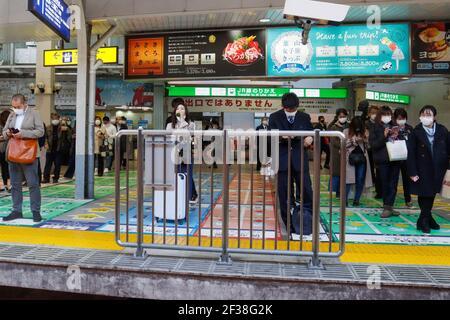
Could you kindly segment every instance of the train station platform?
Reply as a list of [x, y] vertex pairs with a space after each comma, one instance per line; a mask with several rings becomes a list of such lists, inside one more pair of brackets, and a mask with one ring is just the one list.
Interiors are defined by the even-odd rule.
[[[343, 263], [360, 263], [450, 266], [450, 201], [438, 199], [435, 206], [436, 219], [441, 226], [441, 230], [432, 230], [431, 234], [425, 235], [415, 229], [415, 225], [419, 212], [418, 207], [407, 208], [402, 201], [402, 192], [400, 188], [396, 207], [402, 214], [398, 217], [383, 219], [379, 217], [382, 205], [380, 200], [367, 196], [362, 199], [360, 208], [348, 207], [346, 214], [346, 246], [345, 252], [339, 261]], [[109, 173], [104, 176], [95, 178], [95, 200], [74, 200], [75, 181], [43, 186], [42, 191], [42, 215], [45, 220], [40, 223], [33, 223], [26, 194], [24, 202], [24, 219], [7, 222], [0, 221], [0, 244], [40, 245], [71, 248], [120, 251], [124, 249], [117, 245], [114, 239], [114, 173]], [[265, 207], [264, 218], [265, 222], [264, 243], [266, 247], [286, 248], [288, 244], [286, 238], [281, 237], [282, 232], [275, 233], [274, 196], [271, 183], [267, 182], [266, 195], [258, 194], [250, 196], [249, 175], [244, 174], [242, 178], [241, 197], [240, 246], [257, 248], [262, 246], [262, 202]], [[214, 176], [212, 189], [210, 180], [205, 178], [202, 183], [202, 208], [192, 207], [189, 214], [189, 243], [220, 247], [222, 201], [221, 192], [221, 171]], [[177, 227], [177, 240], [171, 233], [174, 228], [173, 223], [156, 222], [152, 236], [151, 220], [151, 201], [150, 196], [145, 199], [144, 234], [145, 241], [162, 242], [162, 229], [167, 231], [167, 243], [186, 244], [187, 221], [179, 223]], [[328, 195], [327, 177], [323, 175], [321, 189], [323, 206], [321, 210], [321, 245], [325, 251], [330, 245], [338, 241], [339, 234], [337, 225], [335, 230], [328, 230], [330, 216], [337, 224], [339, 214], [337, 201], [331, 215], [326, 203]], [[230, 247], [237, 242], [236, 234], [237, 228], [236, 207], [232, 203], [237, 197], [236, 178], [232, 177], [230, 184]], [[134, 236], [133, 232], [136, 228], [136, 216], [135, 197], [136, 172], [130, 171], [130, 190], [129, 227], [131, 240]], [[8, 215], [11, 206], [11, 198], [5, 191], [0, 199], [0, 216]], [[289, 241], [289, 250], [299, 250], [300, 242], [295, 240]], [[303, 240], [302, 246], [311, 246], [311, 239], [306, 236]], [[253, 214], [253, 230], [250, 231], [250, 214]], [[255, 178], [256, 184], [262, 184], [262, 179]], [[126, 227], [123, 220], [121, 228]], [[255, 209], [250, 212], [251, 204]]]

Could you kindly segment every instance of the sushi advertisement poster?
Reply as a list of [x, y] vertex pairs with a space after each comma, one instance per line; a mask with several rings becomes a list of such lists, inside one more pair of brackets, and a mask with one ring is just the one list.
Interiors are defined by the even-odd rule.
[[302, 30], [297, 28], [272, 28], [267, 30], [267, 75], [272, 77], [295, 76], [343, 76], [408, 75], [410, 71], [410, 47], [409, 24], [398, 24], [382, 24], [379, 29], [371, 29], [365, 25], [327, 26], [316, 26], [311, 29], [307, 44], [302, 44]]
[[[128, 37], [127, 56], [134, 65], [134, 69], [129, 66], [125, 78], [133, 78], [133, 76], [153, 78], [180, 78], [213, 77], [265, 76], [266, 71], [265, 58], [265, 41], [266, 35], [264, 29], [249, 30], [205, 31], [159, 35], [151, 38], [163, 39], [163, 58], [159, 51], [153, 52], [151, 44], [145, 50], [145, 44], [134, 37]], [[158, 72], [145, 72], [145, 66], [151, 67], [153, 55], [158, 58], [155, 62]], [[139, 72], [131, 72], [139, 69], [141, 64], [144, 68]], [[141, 46], [136, 48], [136, 43], [141, 43]]]
[[416, 74], [450, 74], [450, 22], [433, 22], [431, 23], [416, 23], [412, 24], [412, 71]]

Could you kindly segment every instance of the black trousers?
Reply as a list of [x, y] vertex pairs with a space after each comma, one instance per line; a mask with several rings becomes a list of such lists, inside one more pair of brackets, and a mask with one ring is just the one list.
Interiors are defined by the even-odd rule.
[[406, 203], [411, 202], [411, 181], [409, 176], [407, 172], [407, 166], [406, 161], [405, 161], [401, 163], [401, 168], [400, 166], [401, 171], [403, 187], [404, 191], [404, 195], [405, 201]]
[[430, 218], [432, 213], [432, 209], [434, 204], [435, 198], [435, 196], [431, 197], [426, 197], [418, 196], [418, 200], [419, 206], [421, 210], [420, 217], [418, 218]]
[[6, 188], [9, 177], [9, 168], [8, 164], [6, 160], [6, 153], [4, 152], [0, 152], [0, 162], [2, 178], [4, 186], [5, 186]]
[[61, 164], [62, 158], [62, 154], [59, 152], [47, 152], [46, 155], [46, 162], [44, 170], [44, 178], [45, 182], [50, 180], [50, 175], [52, 166], [54, 163], [54, 175], [53, 180], [58, 180], [60, 175]]
[[324, 151], [326, 155], [325, 166], [329, 166], [330, 160], [330, 146], [331, 145], [322, 143], [321, 146], [321, 156]]
[[[278, 196], [280, 208], [281, 216], [284, 223], [287, 228], [288, 206], [288, 171], [278, 171]], [[292, 169], [291, 174], [291, 179], [290, 183], [291, 193], [290, 191], [291, 198], [290, 205], [292, 209], [295, 205], [295, 201], [300, 201], [299, 197], [300, 195], [300, 172]], [[303, 193], [303, 205], [312, 209], [312, 199], [313, 195], [311, 179], [309, 173], [310, 172], [305, 172], [304, 178]], [[292, 223], [292, 218], [291, 221], [291, 231], [293, 226]], [[294, 194], [296, 195], [296, 199], [294, 198]], [[294, 183], [295, 185], [295, 193], [294, 190]]]
[[72, 179], [74, 175], [75, 171], [75, 152], [72, 152], [69, 158], [68, 167], [64, 176], [66, 178]]
[[94, 160], [97, 165], [97, 172], [98, 176], [103, 176], [104, 170], [104, 157], [99, 154], [95, 154], [95, 158]]
[[371, 169], [372, 181], [374, 182], [375, 186], [376, 195], [381, 196], [381, 198], [383, 194], [382, 190], [383, 190], [382, 186], [382, 182], [380, 178], [380, 173], [378, 168], [375, 164], [373, 158], [373, 154], [371, 149], [368, 150], [369, 161]]

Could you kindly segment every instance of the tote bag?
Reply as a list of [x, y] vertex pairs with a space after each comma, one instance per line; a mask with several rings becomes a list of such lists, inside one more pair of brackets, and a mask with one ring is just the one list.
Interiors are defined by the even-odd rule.
[[406, 141], [404, 140], [398, 140], [391, 142], [387, 142], [386, 145], [390, 161], [402, 161], [407, 160], [408, 153], [407, 148]]
[[23, 139], [11, 138], [9, 141], [7, 158], [9, 162], [17, 163], [22, 164], [31, 164], [36, 160], [37, 156], [37, 140], [33, 139]]
[[441, 194], [442, 197], [446, 199], [450, 199], [450, 170], [447, 170], [446, 174], [444, 178], [443, 183]]

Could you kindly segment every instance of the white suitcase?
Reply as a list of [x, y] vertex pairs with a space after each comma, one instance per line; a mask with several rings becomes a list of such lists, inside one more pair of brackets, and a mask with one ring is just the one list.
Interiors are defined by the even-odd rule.
[[[176, 208], [175, 199], [176, 195], [178, 199], [177, 204], [177, 219], [180, 220], [185, 219], [186, 215], [186, 209], [187, 199], [186, 195], [187, 183], [187, 178], [186, 174], [182, 173], [177, 174], [178, 183], [177, 187], [178, 189], [177, 196], [175, 190], [175, 183], [173, 188], [167, 188], [165, 192], [166, 196], [165, 203], [165, 213], [166, 211], [165, 220], [175, 220], [176, 213], [175, 215]], [[155, 217], [157, 219], [164, 219], [164, 190], [155, 190], [155, 197], [154, 201]]]

